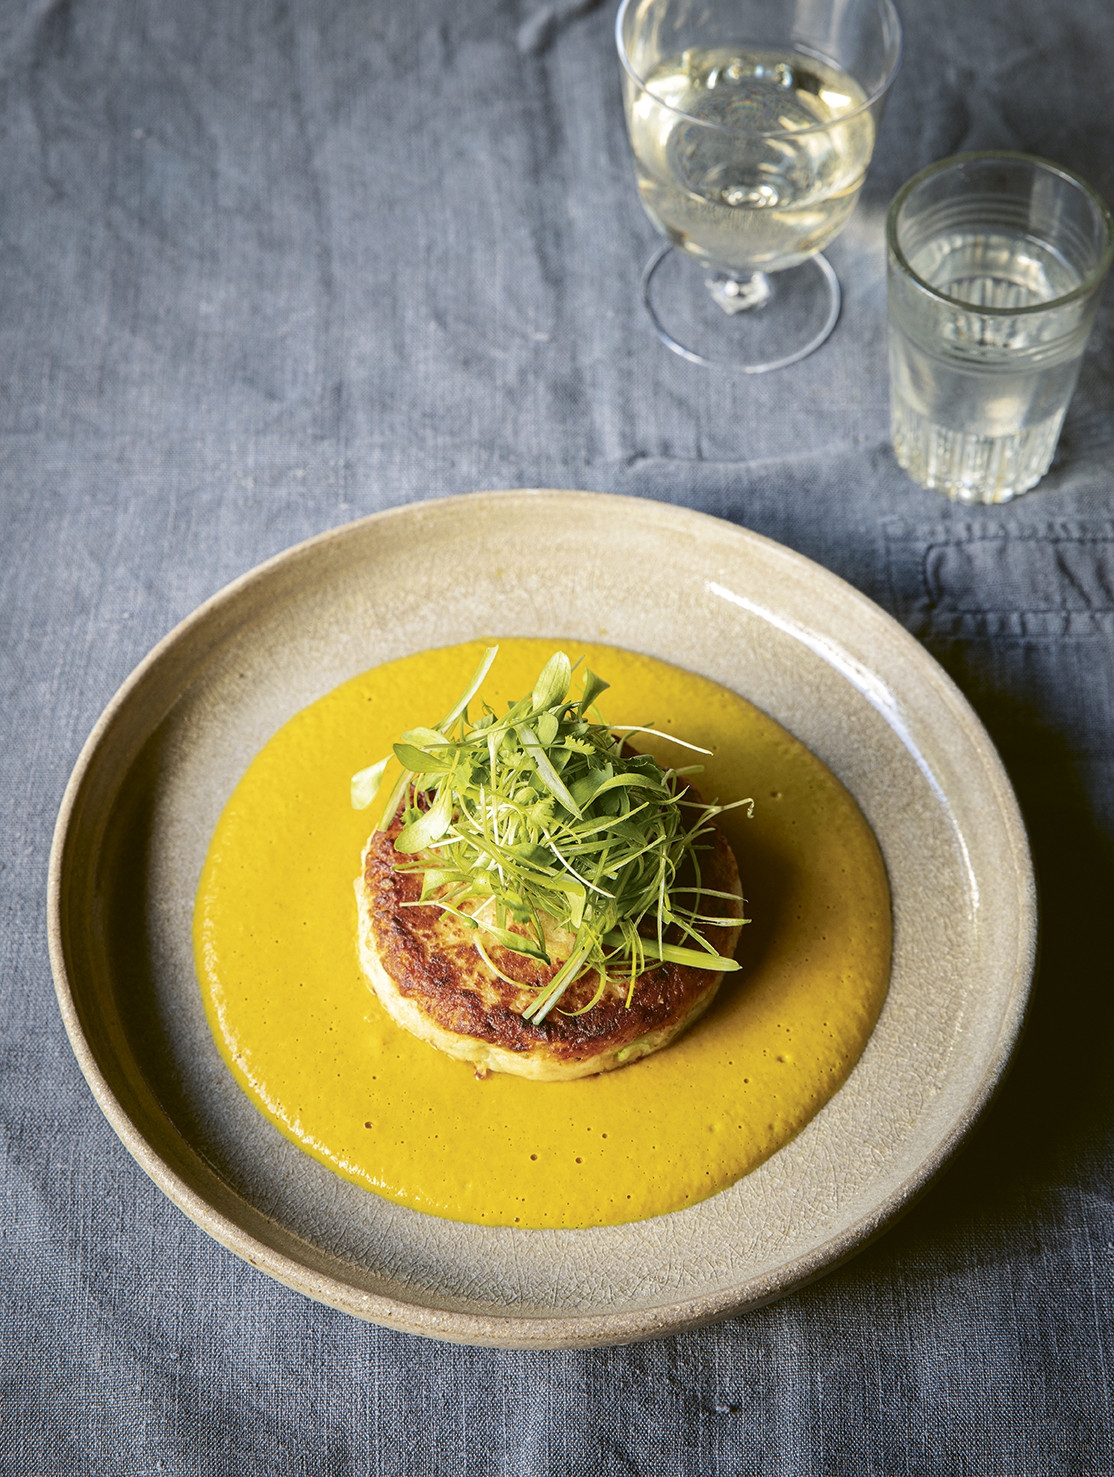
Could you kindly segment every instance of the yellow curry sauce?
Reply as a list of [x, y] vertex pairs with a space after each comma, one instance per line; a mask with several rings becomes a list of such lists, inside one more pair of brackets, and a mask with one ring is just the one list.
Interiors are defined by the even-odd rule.
[[[390, 769], [375, 805], [363, 813], [349, 807], [349, 777], [386, 752], [404, 729], [438, 722], [462, 691], [488, 643], [476, 642], [419, 654], [363, 673], [296, 715], [256, 756], [219, 819], [202, 875], [193, 923], [197, 964], [208, 1016], [220, 1051], [248, 1096], [282, 1132], [343, 1176], [409, 1207], [465, 1222], [540, 1228], [615, 1224], [678, 1210], [727, 1187], [792, 1139], [846, 1079], [867, 1041], [885, 998], [890, 968], [891, 918], [886, 874], [875, 839], [852, 798], [826, 767], [771, 719], [727, 689], [661, 662], [604, 645], [515, 638], [503, 641], [482, 695], [498, 711], [530, 689], [543, 663], [559, 645], [612, 684], [599, 703], [607, 722], [654, 725], [715, 751], [697, 782], [706, 799], [755, 799], [753, 819], [742, 808], [721, 818], [738, 861], [750, 919], [737, 953], [743, 969], [726, 977], [712, 1009], [670, 1048], [623, 1069], [567, 1083], [538, 1083], [501, 1074], [477, 1081], [471, 1069], [395, 1027], [371, 992], [357, 963], [354, 882], [363, 847], [393, 781]], [[641, 736], [662, 763], [682, 765], [700, 757]]]

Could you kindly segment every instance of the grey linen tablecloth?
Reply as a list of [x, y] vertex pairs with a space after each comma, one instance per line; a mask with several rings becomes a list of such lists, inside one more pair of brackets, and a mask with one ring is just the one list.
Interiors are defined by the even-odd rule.
[[[655, 342], [637, 300], [637, 274], [655, 239], [637, 203], [620, 108], [610, 4], [540, 8], [531, 0], [9, 0], [0, 13], [0, 836], [1, 1369], [3, 1474], [702, 1474], [1100, 1474], [1114, 1472], [1112, 1273], [1114, 1266], [1111, 903], [1114, 851], [1114, 301], [1102, 312], [1054, 469], [1040, 490], [1001, 510], [962, 510], [906, 482], [888, 449], [882, 216], [894, 188], [924, 163], [966, 147], [1036, 151], [1076, 169], [1114, 200], [1114, 13], [1106, 0], [905, 0], [907, 50], [860, 211], [831, 253], [846, 288], [842, 322], [823, 351], [762, 379], [689, 367]], [[442, 1347], [353, 1321], [275, 1284], [210, 1241], [155, 1189], [111, 1133], [74, 1063], [53, 997], [44, 932], [45, 867], [54, 815], [79, 746], [114, 689], [155, 641], [223, 583], [293, 542], [367, 512], [434, 495], [515, 485], [582, 487], [686, 503], [778, 538], [843, 575], [895, 614], [947, 666], [990, 726], [1018, 791], [1036, 854], [1043, 908], [1043, 962], [1029, 1028], [1005, 1089], [952, 1169], [906, 1219], [844, 1269], [776, 1305], [698, 1333], [624, 1349], [559, 1354]]]

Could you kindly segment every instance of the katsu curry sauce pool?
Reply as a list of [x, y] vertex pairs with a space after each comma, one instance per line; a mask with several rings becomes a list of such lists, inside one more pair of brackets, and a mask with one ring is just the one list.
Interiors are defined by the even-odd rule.
[[[407, 730], [436, 721], [452, 704], [483, 654], [484, 641], [437, 649], [379, 666], [349, 681], [294, 716], [258, 753], [232, 795], [213, 835], [195, 904], [195, 954], [206, 1010], [218, 1048], [245, 1093], [282, 1133], [342, 1176], [403, 1205], [455, 1221], [526, 1228], [587, 1227], [630, 1222], [682, 1209], [729, 1186], [788, 1143], [839, 1089], [860, 1056], [884, 1002], [890, 973], [891, 907], [885, 868], [873, 834], [850, 794], [822, 763], [772, 719], [717, 683], [648, 657], [603, 645], [505, 638], [483, 694], [496, 710], [523, 694], [558, 643], [609, 682], [607, 720], [648, 724], [712, 751], [696, 781], [706, 800], [754, 799], [753, 817], [743, 808], [718, 817], [738, 862], [749, 920], [736, 953], [741, 969], [726, 976], [708, 1013], [663, 1051], [602, 1075], [565, 1082], [538, 1082], [499, 1073], [485, 1077], [394, 1025], [373, 994], [357, 960], [354, 880], [377, 810], [352, 810], [348, 778]], [[672, 766], [679, 757], [667, 740], [640, 736], [639, 746]]]

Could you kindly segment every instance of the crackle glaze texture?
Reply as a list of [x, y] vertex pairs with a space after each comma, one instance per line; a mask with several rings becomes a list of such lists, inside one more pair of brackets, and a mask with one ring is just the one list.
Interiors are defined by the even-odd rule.
[[[168, 637], [127, 682], [88, 741], [63, 804], [51, 872], [51, 946], [63, 1014], [82, 1067], [120, 1137], [168, 1194], [219, 1240], [281, 1280], [361, 1317], [460, 1342], [553, 1346], [616, 1343], [690, 1326], [769, 1300], [847, 1256], [897, 1214], [931, 1177], [970, 1126], [1001, 1073], [1020, 1024], [1033, 964], [1036, 913], [1028, 851], [1012, 793], [984, 729], [942, 670], [876, 606], [820, 567], [763, 538], [682, 508], [592, 494], [516, 491], [403, 507], [311, 540], [229, 586]], [[202, 1012], [191, 956], [191, 907], [208, 841], [221, 810], [252, 755], [294, 713], [356, 673], [390, 659], [494, 631], [606, 641], [666, 659], [733, 689], [776, 718], [833, 770], [855, 797], [881, 845], [893, 895], [893, 965], [889, 995], [873, 1037], [845, 1086], [793, 1142], [729, 1190], [675, 1215], [581, 1232], [469, 1226], [420, 1215], [346, 1184], [285, 1141], [247, 1102], [219, 1059]]]

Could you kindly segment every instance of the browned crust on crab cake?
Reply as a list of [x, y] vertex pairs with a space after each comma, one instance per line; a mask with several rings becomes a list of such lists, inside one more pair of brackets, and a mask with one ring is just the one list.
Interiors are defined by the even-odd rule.
[[[576, 979], [540, 1026], [523, 1020], [521, 1012], [556, 971], [559, 961], [548, 967], [499, 946], [485, 945], [490, 960], [515, 983], [499, 978], [474, 947], [475, 931], [435, 906], [411, 906], [420, 895], [421, 876], [397, 870], [393, 844], [399, 826], [372, 835], [364, 852], [362, 874], [356, 881], [359, 922], [358, 945], [361, 965], [383, 1007], [400, 1026], [449, 1054], [477, 1067], [547, 1081], [567, 1080], [611, 1070], [663, 1048], [706, 1011], [719, 987], [723, 973], [666, 962], [639, 975], [629, 1009], [626, 982], [610, 982], [602, 998], [582, 1016], [572, 1013], [590, 1001], [599, 983], [593, 970]], [[704, 886], [731, 893], [741, 892], [735, 858], [724, 837], [716, 830], [700, 859]], [[733, 956], [741, 927], [708, 927], [706, 936], [719, 955]], [[741, 905], [716, 898], [715, 907], [741, 915]]]

